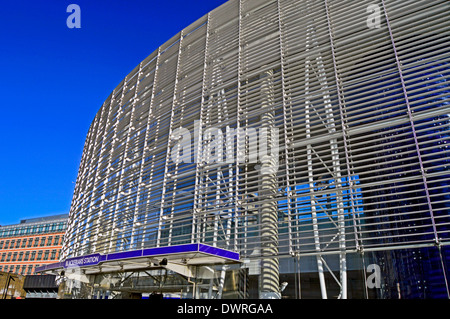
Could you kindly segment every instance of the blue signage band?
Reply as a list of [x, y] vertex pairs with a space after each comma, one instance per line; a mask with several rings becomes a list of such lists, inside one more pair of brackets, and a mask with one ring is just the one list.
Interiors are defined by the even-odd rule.
[[63, 268], [70, 268], [88, 266], [94, 266], [106, 261], [123, 260], [133, 258], [159, 256], [167, 256], [185, 253], [195, 253], [200, 252], [209, 255], [237, 262], [239, 261], [239, 253], [220, 248], [202, 244], [184, 244], [186, 245], [181, 245], [162, 247], [157, 247], [138, 250], [121, 252], [104, 255], [98, 254], [94, 254], [70, 258], [62, 262], [54, 263], [36, 268], [36, 272], [39, 272]]

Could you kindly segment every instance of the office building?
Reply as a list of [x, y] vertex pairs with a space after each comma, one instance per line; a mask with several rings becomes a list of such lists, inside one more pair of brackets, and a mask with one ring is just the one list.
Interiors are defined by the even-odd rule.
[[450, 182], [449, 131], [450, 122], [449, 67], [450, 3], [446, 1], [362, 1], [230, 0], [173, 36], [132, 70], [112, 92], [95, 115], [86, 137], [60, 262], [39, 268], [40, 273], [65, 274], [68, 294], [74, 298], [136, 298], [155, 292], [183, 298], [449, 298], [448, 286]]
[[36, 267], [59, 261], [60, 252], [62, 247], [63, 237], [66, 229], [68, 214], [61, 214], [52, 216], [27, 219], [21, 220], [19, 224], [0, 226], [0, 271], [21, 275], [33, 275]]

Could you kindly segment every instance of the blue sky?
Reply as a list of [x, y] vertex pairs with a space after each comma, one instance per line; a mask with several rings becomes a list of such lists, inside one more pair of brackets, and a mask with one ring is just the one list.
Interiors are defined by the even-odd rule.
[[[147, 56], [179, 31], [227, 0], [162, 1], [142, 0], [115, 1], [111, 0], [29, 1], [2, 1], [0, 13], [0, 94], [1, 98], [0, 153], [0, 225], [19, 223], [21, 219], [51, 215], [69, 212], [72, 196], [85, 139], [90, 124], [103, 102], [124, 77]], [[81, 29], [69, 29], [66, 24], [67, 17], [71, 14], [66, 12], [67, 6], [73, 3], [81, 7]]]

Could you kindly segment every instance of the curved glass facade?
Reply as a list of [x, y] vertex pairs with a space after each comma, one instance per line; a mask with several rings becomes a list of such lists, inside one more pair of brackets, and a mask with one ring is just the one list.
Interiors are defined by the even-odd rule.
[[[217, 284], [220, 297], [267, 298], [365, 298], [407, 298], [448, 297], [448, 289], [450, 181], [449, 128], [450, 124], [449, 67], [450, 5], [448, 1], [361, 1], [231, 0], [178, 33], [138, 65], [113, 91], [98, 112], [89, 128], [77, 178], [63, 250], [64, 258], [200, 243], [238, 252], [242, 263], [232, 266], [221, 266]], [[371, 286], [367, 281], [371, 269], [378, 269], [379, 280]], [[203, 297], [217, 296], [205, 287]]]

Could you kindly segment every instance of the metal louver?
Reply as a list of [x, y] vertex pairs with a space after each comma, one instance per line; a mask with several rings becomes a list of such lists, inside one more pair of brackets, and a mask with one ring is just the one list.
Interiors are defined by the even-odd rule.
[[[341, 288], [341, 299], [347, 295], [346, 256], [351, 253], [418, 247], [444, 246], [449, 243], [450, 203], [450, 101], [449, 97], [450, 59], [450, 5], [448, 1], [394, 1], [230, 0], [183, 30], [143, 61], [118, 85], [99, 110], [88, 132], [77, 179], [64, 246], [64, 257], [192, 243], [203, 243], [238, 251], [243, 258], [262, 259], [268, 277], [277, 276], [280, 258], [294, 256], [316, 256], [323, 297], [326, 293], [324, 274], [327, 270], [327, 255], [339, 255], [339, 276], [334, 276]], [[249, 142], [248, 132], [259, 134], [264, 127], [278, 129], [278, 134], [269, 136], [279, 147], [277, 172], [269, 176], [260, 174], [261, 163], [250, 156], [257, 147]], [[181, 128], [193, 133], [190, 151], [198, 156], [197, 161], [175, 163], [170, 152], [178, 143], [172, 134]], [[369, 5], [376, 5], [380, 13], [380, 28], [369, 28]], [[218, 139], [209, 128], [218, 128], [224, 135], [232, 129], [237, 135], [232, 140]], [[210, 159], [231, 150], [234, 160], [229, 162]], [[268, 279], [268, 290], [277, 290]]]

